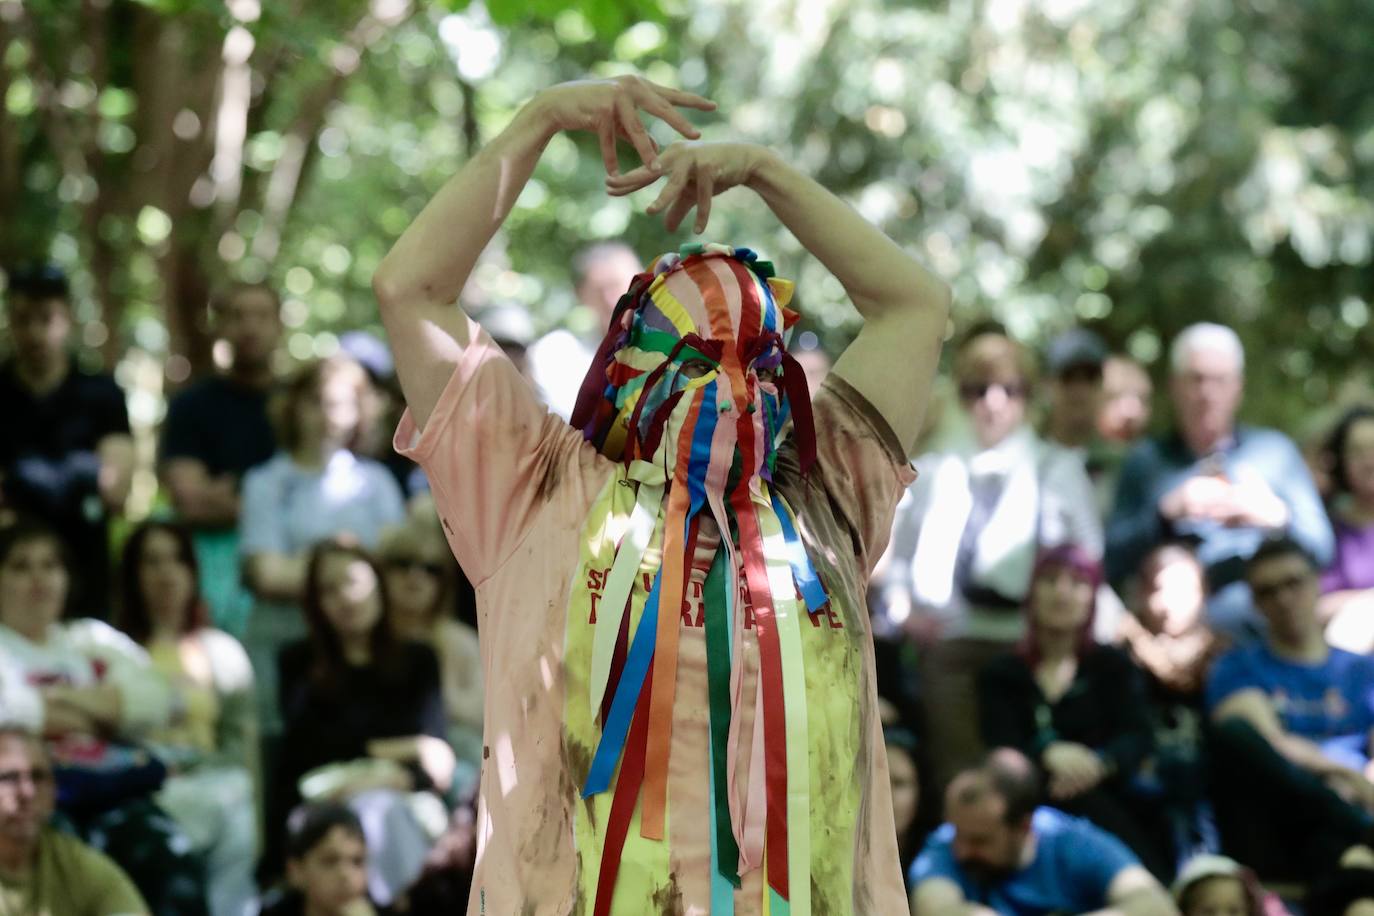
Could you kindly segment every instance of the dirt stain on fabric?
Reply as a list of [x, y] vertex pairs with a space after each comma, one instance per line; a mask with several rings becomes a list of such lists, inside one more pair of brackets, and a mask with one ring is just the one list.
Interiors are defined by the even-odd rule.
[[535, 497], [538, 502], [546, 502], [550, 500], [560, 483], [563, 475], [563, 463], [558, 460], [550, 460], [546, 458]]
[[[562, 747], [563, 764], [562, 771], [571, 784], [571, 791], [580, 798], [580, 787], [585, 783], [592, 761], [592, 753], [590, 749], [576, 742], [565, 740]], [[594, 829], [596, 824], [594, 797], [581, 798], [588, 824]]]
[[654, 892], [651, 898], [653, 908], [650, 912], [667, 916], [682, 916], [684, 909], [682, 894], [675, 875], [670, 875], [668, 883]]

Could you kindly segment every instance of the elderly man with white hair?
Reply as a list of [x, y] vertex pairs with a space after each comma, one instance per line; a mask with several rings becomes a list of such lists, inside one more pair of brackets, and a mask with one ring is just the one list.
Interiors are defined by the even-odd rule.
[[1150, 549], [1168, 537], [1194, 540], [1212, 592], [1207, 611], [1212, 627], [1236, 637], [1251, 635], [1261, 627], [1243, 579], [1243, 564], [1267, 534], [1286, 532], [1324, 565], [1330, 558], [1334, 540], [1322, 503], [1296, 446], [1279, 431], [1236, 424], [1235, 418], [1243, 393], [1244, 350], [1234, 330], [1218, 324], [1198, 323], [1185, 328], [1172, 344], [1170, 389], [1174, 408], [1174, 429], [1163, 437], [1142, 440], [1126, 459], [1106, 533], [1108, 574], [1115, 583], [1130, 575]]

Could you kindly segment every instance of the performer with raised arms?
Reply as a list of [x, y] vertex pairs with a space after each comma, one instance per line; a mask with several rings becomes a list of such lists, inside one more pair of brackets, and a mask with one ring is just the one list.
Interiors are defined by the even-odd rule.
[[[659, 151], [640, 119], [651, 115], [694, 142], [699, 135], [680, 109], [713, 110], [703, 97], [626, 76], [561, 84], [540, 93], [439, 191], [378, 268], [373, 281], [409, 408], [396, 434], [396, 448], [425, 467], [449, 543], [477, 590], [486, 700], [478, 853], [471, 913], [891, 914], [905, 911], [864, 593], [869, 571], [885, 546], [896, 502], [914, 475], [907, 461], [921, 422], [946, 324], [948, 288], [856, 212], [766, 148], [744, 143], [680, 142]], [[593, 131], [600, 137], [609, 193], [621, 196], [666, 180], [649, 213], [663, 213], [672, 231], [696, 208], [696, 232], [706, 230], [713, 196], [735, 186], [749, 188], [842, 284], [865, 323], [813, 399], [785, 346], [793, 287], [748, 248], [693, 243], [655, 259], [620, 298], [569, 423], [549, 414], [485, 332], [453, 304], [480, 254], [502, 224], [551, 138], [560, 131]], [[644, 164], [621, 175], [616, 140], [628, 139]]]

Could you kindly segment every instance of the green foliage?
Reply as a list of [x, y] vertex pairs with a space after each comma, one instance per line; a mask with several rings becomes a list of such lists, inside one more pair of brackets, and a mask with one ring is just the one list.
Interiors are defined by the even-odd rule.
[[[293, 356], [327, 351], [341, 329], [376, 325], [368, 278], [390, 243], [449, 174], [540, 88], [568, 78], [633, 71], [716, 98], [720, 114], [692, 116], [710, 138], [741, 137], [773, 145], [926, 259], [956, 290], [956, 320], [992, 312], [1035, 343], [1074, 321], [1086, 322], [1157, 368], [1169, 340], [1184, 324], [1207, 317], [1237, 326], [1251, 351], [1249, 410], [1255, 419], [1293, 426], [1340, 395], [1343, 379], [1369, 365], [1374, 212], [1374, 71], [1367, 65], [1374, 29], [1365, 0], [1102, 0], [1005, 0], [944, 4], [860, 0], [662, 3], [444, 0], [425, 4], [372, 39], [322, 108], [286, 219], [275, 226], [265, 194], [291, 150], [291, 132], [331, 75], [364, 3], [262, 3], [260, 19], [242, 24], [256, 41], [254, 101], [243, 148], [243, 196], [231, 211], [155, 199], [121, 201], [94, 225], [84, 217], [93, 194], [118, 196], [152, 137], [136, 66], [149, 20], [177, 22], [188, 53], [214, 66], [233, 19], [218, 0], [115, 0], [108, 78], [100, 92], [69, 91], [77, 126], [97, 139], [103, 165], [83, 179], [44, 127], [43, 67], [94, 91], [94, 75], [81, 69], [80, 23], [60, 0], [27, 0], [35, 33], [3, 32], [4, 103], [24, 165], [0, 252], [42, 248], [73, 266], [88, 265], [97, 237], [114, 255], [113, 290], [131, 305], [115, 329], [144, 342], [160, 339], [140, 326], [160, 314], [169, 247], [186, 246], [210, 281], [264, 276], [287, 289]], [[566, 269], [571, 254], [588, 240], [624, 236], [646, 257], [682, 243], [642, 212], [653, 191], [623, 201], [606, 197], [594, 137], [556, 139], [467, 294], [473, 300], [523, 302], [543, 327], [589, 320], [574, 309]], [[799, 304], [828, 346], [842, 347], [855, 319], [836, 283], [742, 190], [720, 200], [708, 236], [756, 247], [799, 283]], [[213, 95], [190, 107], [202, 126], [214, 122]]]

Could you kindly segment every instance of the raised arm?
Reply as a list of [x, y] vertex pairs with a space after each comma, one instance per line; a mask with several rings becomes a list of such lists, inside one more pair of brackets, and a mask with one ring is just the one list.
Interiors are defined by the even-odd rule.
[[[889, 423], [909, 454], [919, 432], [945, 331], [950, 297], [949, 288], [843, 201], [787, 163], [780, 154], [757, 145], [731, 143], [679, 143], [665, 150], [661, 159], [669, 180], [648, 212], [666, 211], [667, 228], [675, 229], [694, 206], [697, 210], [696, 232], [706, 231], [712, 196], [738, 184], [755, 191], [801, 244], [839, 280], [865, 322], [858, 336], [837, 360], [834, 370], [865, 397]], [[660, 176], [646, 168], [607, 180], [612, 194], [626, 194], [652, 183]]]
[[467, 319], [454, 303], [481, 253], [505, 220], [549, 140], [561, 130], [586, 130], [598, 133], [607, 174], [616, 175], [616, 137], [627, 137], [649, 169], [657, 164], [657, 150], [639, 117], [639, 110], [660, 118], [686, 136], [695, 137], [698, 133], [674, 106], [711, 110], [715, 104], [694, 94], [662, 87], [637, 77], [564, 83], [542, 92], [520, 110], [509, 126], [450, 179], [408, 228], [376, 271], [372, 282], [395, 357], [402, 391], [416, 421], [423, 428], [468, 341]]

